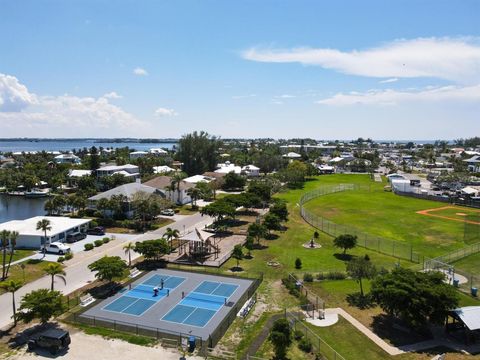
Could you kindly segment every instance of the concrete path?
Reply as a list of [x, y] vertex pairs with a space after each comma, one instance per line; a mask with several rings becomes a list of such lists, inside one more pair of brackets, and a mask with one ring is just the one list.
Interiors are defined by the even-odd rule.
[[[128, 261], [128, 257], [123, 250], [123, 246], [128, 242], [142, 241], [160, 238], [165, 233], [167, 226], [176, 229], [181, 232], [191, 230], [196, 227], [203, 227], [207, 224], [213, 221], [210, 217], [198, 214], [194, 214], [183, 219], [177, 222], [158, 229], [154, 231], [139, 235], [133, 238], [129, 237], [122, 237], [118, 236], [117, 239], [88, 252], [83, 251], [76, 254], [73, 259], [66, 262], [66, 285], [61, 281], [55, 282], [55, 289], [60, 291], [65, 294], [71, 293], [95, 280], [94, 274], [88, 269], [88, 265], [93, 262], [106, 255], [111, 256], [118, 256]], [[22, 297], [33, 290], [44, 288], [50, 288], [51, 281], [49, 276], [45, 276], [23, 286], [15, 295], [17, 307]], [[10, 292], [0, 295], [0, 309], [5, 309], [0, 312], [0, 329], [8, 326], [11, 322], [11, 308], [12, 300]], [[141, 255], [132, 252], [132, 261]]]

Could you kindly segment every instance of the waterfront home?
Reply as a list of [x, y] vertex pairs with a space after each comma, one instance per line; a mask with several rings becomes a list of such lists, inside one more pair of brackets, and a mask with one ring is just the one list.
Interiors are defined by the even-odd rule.
[[[188, 194], [189, 189], [194, 187], [196, 184], [186, 182], [183, 180], [178, 183], [174, 182], [171, 177], [167, 176], [159, 176], [148, 181], [143, 184], [149, 186], [150, 186], [159, 190], [163, 191], [168, 199], [172, 202], [179, 205], [183, 205], [192, 202], [191, 198]], [[174, 190], [172, 190], [172, 182], [174, 186]]]
[[95, 171], [98, 178], [105, 176], [110, 176], [116, 174], [121, 174], [126, 177], [130, 177], [135, 179], [140, 178], [139, 167], [135, 165], [129, 164], [123, 165], [108, 165], [101, 167]]
[[72, 187], [76, 187], [79, 179], [85, 176], [91, 176], [92, 172], [92, 170], [74, 169], [70, 169], [68, 175], [67, 174], [68, 180], [68, 186]]
[[[91, 209], [96, 209], [97, 202], [101, 199], [105, 199], [110, 200], [114, 196], [122, 196], [124, 200], [122, 208], [124, 209], [124, 214], [127, 218], [131, 218], [134, 215], [132, 203], [136, 194], [141, 192], [147, 194], [156, 194], [165, 197], [165, 192], [159, 189], [137, 182], [129, 183], [114, 188], [91, 197], [88, 199], [89, 203], [88, 207]], [[112, 215], [109, 210], [105, 213], [109, 216]]]
[[135, 159], [142, 158], [148, 155], [149, 153], [145, 151], [134, 151], [129, 154], [130, 159]]
[[73, 154], [61, 154], [54, 157], [54, 161], [58, 164], [79, 164], [81, 163], [81, 159], [77, 156]]
[[[16, 231], [20, 234], [17, 239], [16, 248], [39, 249], [46, 243], [57, 242], [65, 242], [68, 234], [79, 232], [86, 232], [89, 226], [91, 219], [76, 219], [65, 217], [36, 216], [25, 220], [14, 220], [0, 224], [0, 230]], [[44, 230], [37, 230], [37, 223], [45, 218], [50, 221], [51, 230], [47, 230], [46, 238]]]

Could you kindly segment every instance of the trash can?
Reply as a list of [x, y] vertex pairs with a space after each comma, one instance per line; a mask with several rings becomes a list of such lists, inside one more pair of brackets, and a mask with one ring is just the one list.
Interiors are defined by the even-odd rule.
[[189, 352], [193, 352], [195, 348], [196, 344], [196, 340], [194, 336], [190, 336], [188, 341], [189, 345]]
[[478, 289], [476, 287], [472, 287], [471, 290], [471, 295], [475, 297], [477, 297]]
[[459, 286], [459, 279], [453, 279], [453, 286], [458, 288]]

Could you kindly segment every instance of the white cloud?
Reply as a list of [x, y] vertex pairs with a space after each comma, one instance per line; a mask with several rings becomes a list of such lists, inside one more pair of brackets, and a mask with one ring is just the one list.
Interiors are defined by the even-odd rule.
[[133, 74], [139, 76], [147, 76], [148, 74], [148, 72], [144, 69], [140, 67], [136, 67], [133, 71]]
[[427, 87], [421, 90], [414, 91], [410, 90], [399, 91], [390, 89], [384, 90], [370, 90], [364, 93], [356, 92], [352, 92], [347, 94], [339, 93], [331, 97], [317, 101], [318, 104], [337, 106], [368, 105], [379, 106], [385, 106], [398, 105], [404, 103], [434, 103], [457, 102], [469, 102], [476, 103], [480, 102], [480, 85], [464, 87], [453, 86], [433, 87]]
[[81, 134], [97, 134], [101, 132], [102, 136], [123, 133], [128, 136], [128, 130], [141, 128], [146, 124], [116, 105], [109, 103], [108, 97], [95, 98], [91, 97], [79, 97], [67, 95], [57, 96], [41, 96], [30, 93], [25, 85], [21, 84], [16, 77], [0, 74], [0, 121], [6, 132], [42, 136], [64, 136], [68, 135], [75, 137]]
[[232, 99], [241, 99], [254, 97], [258, 96], [255, 94], [249, 94], [245, 95], [238, 95], [232, 96]]
[[288, 49], [251, 48], [244, 51], [242, 55], [245, 59], [262, 62], [277, 63], [289, 63], [296, 62], [306, 65], [315, 65], [334, 70], [347, 74], [370, 77], [391, 78], [410, 78], [427, 77], [438, 78], [463, 83], [480, 83], [480, 47], [478, 38], [418, 38], [410, 40], [396, 40], [378, 47], [362, 50], [342, 51], [337, 49], [321, 48], [311, 48], [307, 47]]
[[155, 115], [161, 117], [169, 117], [176, 116], [179, 114], [173, 109], [163, 108], [159, 108], [155, 111]]
[[379, 81], [379, 83], [391, 83], [396, 82], [400, 79], [396, 78], [390, 78], [388, 79], [384, 79], [386, 80]]
[[119, 99], [123, 97], [114, 91], [111, 92], [107, 93], [102, 96], [103, 98], [112, 99]]
[[0, 73], [0, 112], [15, 112], [20, 111], [28, 106], [37, 102], [36, 96], [28, 91], [27, 87], [20, 83], [16, 77]]
[[282, 94], [284, 95], [277, 96], [275, 97], [285, 99], [290, 98], [294, 98], [297, 96], [288, 94]]

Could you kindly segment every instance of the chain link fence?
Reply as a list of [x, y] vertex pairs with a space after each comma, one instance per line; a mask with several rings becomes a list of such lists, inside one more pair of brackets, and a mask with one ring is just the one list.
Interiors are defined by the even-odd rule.
[[336, 237], [343, 234], [349, 234], [357, 236], [357, 245], [369, 249], [376, 251], [380, 253], [402, 259], [408, 260], [417, 263], [423, 263], [423, 255], [414, 251], [412, 245], [386, 238], [365, 233], [354, 227], [348, 225], [338, 224], [312, 212], [304, 207], [306, 203], [318, 197], [339, 192], [364, 190], [362, 191], [371, 191], [370, 186], [365, 186], [354, 184], [340, 184], [338, 185], [324, 186], [304, 194], [300, 199], [299, 204], [302, 218], [311, 225], [332, 237]]

